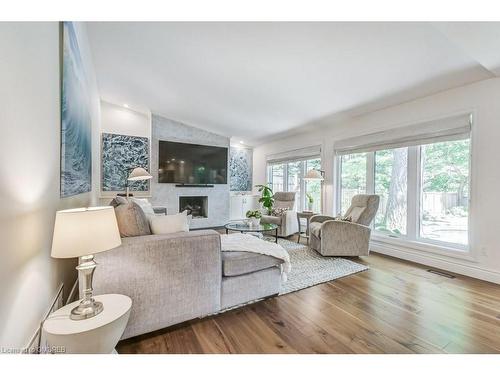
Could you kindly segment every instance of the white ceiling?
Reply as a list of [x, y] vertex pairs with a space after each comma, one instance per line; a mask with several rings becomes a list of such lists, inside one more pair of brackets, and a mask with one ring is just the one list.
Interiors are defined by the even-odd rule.
[[248, 144], [257, 144], [297, 130], [336, 115], [355, 115], [494, 76], [500, 73], [500, 23], [227, 23], [88, 23], [88, 30], [102, 99], [116, 103], [128, 103], [132, 108], [145, 109], [208, 130], [245, 140]]

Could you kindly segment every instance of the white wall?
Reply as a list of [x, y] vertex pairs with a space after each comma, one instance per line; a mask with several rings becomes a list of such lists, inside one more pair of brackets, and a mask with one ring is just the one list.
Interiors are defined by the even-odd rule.
[[265, 183], [265, 158], [267, 154], [291, 150], [312, 145], [322, 144], [323, 167], [326, 172], [324, 188], [324, 212], [332, 215], [335, 211], [335, 181], [333, 148], [335, 140], [403, 126], [434, 118], [442, 117], [466, 111], [473, 111], [475, 116], [472, 138], [471, 228], [471, 252], [474, 259], [469, 260], [411, 249], [395, 248], [374, 244], [372, 249], [414, 261], [500, 283], [500, 248], [498, 236], [500, 201], [497, 197], [500, 184], [500, 168], [498, 167], [500, 138], [500, 108], [498, 101], [500, 94], [500, 78], [495, 78], [450, 90], [347, 120], [334, 122], [329, 126], [322, 126], [310, 131], [256, 147], [254, 151], [254, 185]]
[[101, 133], [107, 133], [118, 134], [151, 138], [151, 117], [150, 113], [143, 113], [132, 110], [119, 105], [113, 104], [105, 101], [101, 101]]
[[[50, 258], [50, 251], [55, 214], [55, 210], [95, 204], [97, 196], [98, 170], [93, 167], [93, 192], [60, 200], [59, 176], [60, 170], [60, 98], [59, 75], [59, 23], [0, 23], [0, 158], [0, 239], [1, 260], [0, 265], [0, 347], [21, 348], [27, 344], [53, 299], [61, 282], [65, 284], [66, 296], [77, 278], [76, 260], [58, 260]], [[93, 165], [98, 158], [100, 104], [96, 81], [84, 25], [78, 23], [76, 28], [83, 59], [90, 79], [89, 84], [92, 94]]]
[[[131, 109], [126, 108], [121, 105], [113, 104], [105, 101], [101, 101], [101, 133], [107, 133], [143, 137], [148, 138], [150, 143], [150, 160], [151, 158], [151, 114], [139, 112]], [[100, 196], [99, 203], [103, 205], [107, 205], [117, 192], [102, 192], [100, 183], [101, 179], [101, 145], [99, 140], [99, 158], [98, 162], [94, 163], [95, 168], [99, 170], [99, 186]], [[148, 192], [134, 192], [134, 196], [141, 196], [150, 197], [152, 193]]]

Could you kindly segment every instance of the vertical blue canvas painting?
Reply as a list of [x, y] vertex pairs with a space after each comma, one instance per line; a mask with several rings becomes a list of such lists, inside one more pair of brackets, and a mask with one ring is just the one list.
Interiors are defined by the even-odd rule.
[[61, 197], [67, 197], [91, 191], [92, 179], [92, 151], [90, 107], [86, 76], [73, 22], [63, 22], [63, 45], [61, 110]]
[[235, 147], [230, 147], [230, 154], [229, 166], [230, 174], [230, 191], [248, 191], [252, 190], [252, 168], [253, 150], [251, 149]]
[[[125, 191], [126, 187], [126, 179], [131, 169], [138, 167], [142, 167], [149, 171], [149, 142], [148, 138], [142, 137], [114, 134], [102, 133], [102, 190], [109, 192]], [[149, 181], [135, 181], [130, 183], [129, 187], [131, 191], [149, 191]]]

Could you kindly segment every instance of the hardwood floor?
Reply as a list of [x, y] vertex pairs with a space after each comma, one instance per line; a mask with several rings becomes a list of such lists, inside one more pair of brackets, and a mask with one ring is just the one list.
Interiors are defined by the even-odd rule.
[[500, 286], [458, 275], [453, 279], [427, 272], [428, 267], [376, 254], [354, 260], [369, 265], [370, 270], [282, 296], [272, 298], [234, 310], [120, 342], [117, 347], [118, 353], [500, 353]]

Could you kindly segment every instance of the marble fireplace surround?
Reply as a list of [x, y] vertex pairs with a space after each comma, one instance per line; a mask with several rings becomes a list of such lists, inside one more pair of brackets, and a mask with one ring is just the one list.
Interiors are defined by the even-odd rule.
[[156, 206], [163, 206], [167, 208], [169, 214], [173, 214], [179, 212], [179, 201], [181, 196], [206, 196], [208, 200], [208, 218], [193, 218], [191, 225], [192, 229], [222, 226], [229, 221], [229, 184], [217, 184], [212, 187], [177, 187], [176, 184], [158, 183], [158, 164], [159, 140], [225, 147], [227, 147], [229, 153], [230, 142], [229, 138], [216, 134], [153, 114], [152, 119], [151, 150], [151, 173], [153, 177], [151, 184], [152, 203]]

